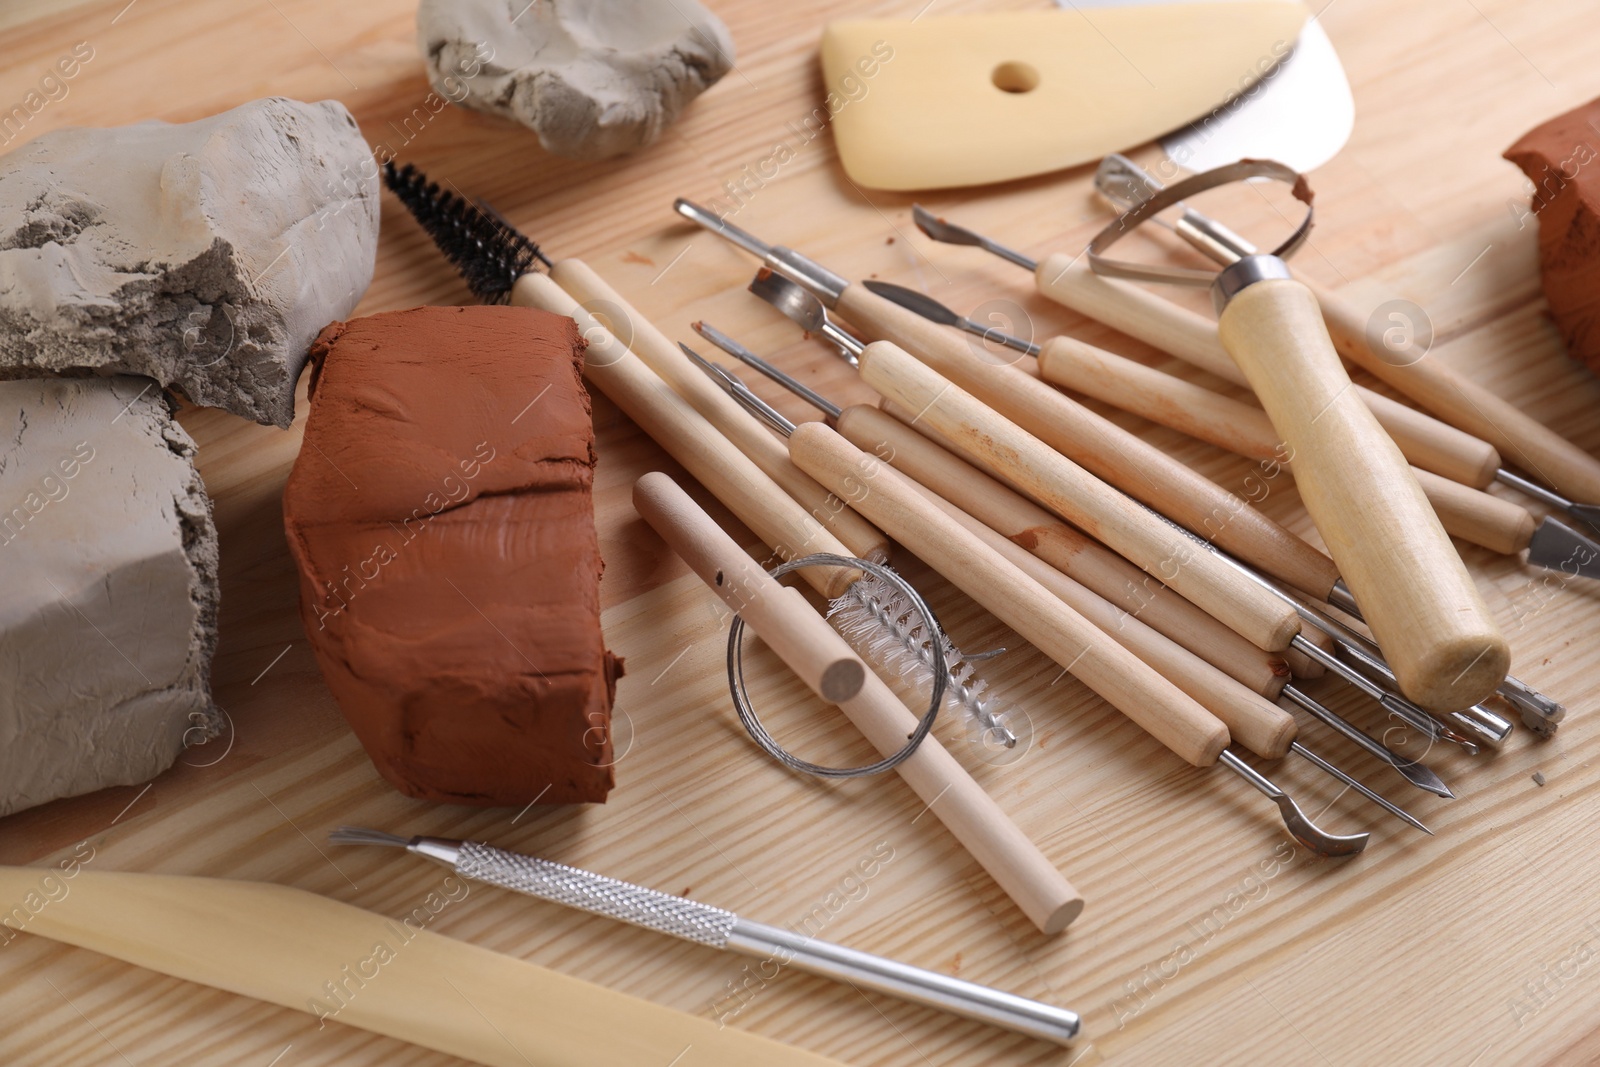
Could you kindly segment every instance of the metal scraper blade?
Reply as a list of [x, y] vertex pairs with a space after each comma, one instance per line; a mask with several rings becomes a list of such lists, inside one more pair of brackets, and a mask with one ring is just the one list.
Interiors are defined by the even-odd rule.
[[1567, 575], [1595, 579], [1600, 577], [1600, 545], [1554, 518], [1545, 518], [1538, 527], [1528, 545], [1528, 563]]
[[[1354, 98], [1338, 56], [1315, 14], [1305, 24], [1291, 50], [1251, 90], [1208, 115], [1161, 138], [1162, 149], [1178, 166], [1195, 173], [1248, 158], [1275, 160], [1305, 174], [1333, 158], [1348, 140], [1354, 123]], [[1175, 2], [1171, 0], [1054, 0], [1059, 7], [1079, 10]]]
[[1335, 50], [1319, 22], [1308, 20], [1290, 54], [1265, 76], [1258, 90], [1161, 139], [1163, 149], [1172, 160], [1189, 171], [1200, 172], [1243, 159], [1272, 159], [1305, 174], [1332, 159], [1348, 140], [1354, 124], [1354, 104], [1350, 87]]

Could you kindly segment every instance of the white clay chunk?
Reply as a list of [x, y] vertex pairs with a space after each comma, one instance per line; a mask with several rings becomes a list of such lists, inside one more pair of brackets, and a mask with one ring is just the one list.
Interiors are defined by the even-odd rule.
[[598, 161], [652, 144], [687, 104], [732, 68], [734, 45], [724, 25], [696, 0], [421, 0], [417, 14], [419, 43], [434, 90], [454, 102], [516, 120], [536, 131], [546, 151], [574, 158]]
[[223, 408], [259, 422], [287, 427], [292, 420], [296, 380], [320, 328], [351, 313], [372, 278], [378, 230], [377, 169], [354, 119], [340, 103], [266, 98], [190, 124], [147, 122], [118, 128], [54, 130], [0, 158], [0, 377], [31, 377], [50, 372], [134, 373], [177, 387], [198, 404]]
[[167, 769], [186, 746], [216, 733], [218, 724], [208, 685], [218, 603], [217, 541], [210, 503], [194, 465], [195, 443], [173, 419], [158, 384], [146, 378], [111, 377], [0, 382], [0, 566], [6, 594], [0, 598], [0, 815], [109, 786], [141, 783]]

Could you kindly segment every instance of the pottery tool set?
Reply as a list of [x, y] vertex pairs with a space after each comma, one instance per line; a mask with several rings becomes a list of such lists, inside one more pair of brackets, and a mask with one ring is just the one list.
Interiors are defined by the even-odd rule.
[[[1600, 580], [1600, 461], [1568, 406], [1600, 388], [1555, 356], [1510, 375], [1495, 360], [1561, 345], [1600, 366], [1600, 103], [1542, 123], [1505, 153], [1529, 177], [1510, 236], [1487, 179], [1419, 227], [1385, 207], [1372, 144], [1476, 158], [1422, 121], [1400, 133], [1369, 105], [1370, 71], [1347, 79], [1332, 39], [1356, 38], [1294, 0], [963, 4], [806, 19], [804, 12], [730, 0], [363, 0], [344, 16], [414, 46], [364, 52], [342, 100], [255, 99], [243, 28], [203, 30], [228, 106], [182, 122], [54, 121], [88, 93], [97, 47], [76, 45], [48, 68], [85, 91], [23, 103], [0, 155], [0, 1063], [94, 1063], [81, 1022], [127, 1062], [391, 1063], [401, 1044], [486, 1066], [1522, 1061], [1461, 1046], [1488, 980], [1576, 936], [1559, 919], [1592, 875], [1587, 699], [1600, 690], [1567, 664]], [[1597, 994], [1512, 998], [1520, 1056]], [[202, 0], [152, 0], [110, 22], [171, 26]], [[1487, 245], [1446, 286], [1435, 234]], [[748, 70], [735, 58], [750, 23], [775, 27]], [[1430, 237], [1388, 269], [1317, 280]], [[217, 990], [277, 1006], [268, 1016], [218, 1009]]]

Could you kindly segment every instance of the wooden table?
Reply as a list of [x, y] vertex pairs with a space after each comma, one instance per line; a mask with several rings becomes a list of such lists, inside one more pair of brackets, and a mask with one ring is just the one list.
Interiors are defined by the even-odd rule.
[[[1441, 751], [1429, 758], [1461, 796], [1444, 802], [1410, 791], [1313, 725], [1305, 738], [1418, 812], [1439, 834], [1427, 839], [1344, 794], [1304, 763], [1271, 768], [1329, 827], [1375, 831], [1369, 851], [1347, 862], [1320, 861], [1290, 844], [1272, 810], [1231, 776], [1184, 766], [913, 560], [900, 560], [965, 648], [1012, 647], [983, 669], [998, 692], [1037, 723], [1036, 745], [1010, 767], [966, 762], [1090, 900], [1066, 936], [1042, 938], [897, 779], [828, 784], [787, 774], [756, 753], [730, 714], [715, 601], [631, 511], [629, 485], [645, 469], [680, 471], [608, 403], [596, 398], [606, 636], [629, 667], [618, 694], [618, 786], [605, 806], [514, 811], [442, 807], [404, 799], [377, 778], [322, 684], [295, 614], [296, 585], [282, 530], [279, 493], [301, 437], [212, 411], [185, 411], [220, 525], [224, 594], [214, 690], [233, 731], [153, 782], [56, 803], [0, 821], [0, 862], [42, 864], [88, 840], [94, 869], [158, 871], [280, 881], [398, 916], [423, 899], [441, 872], [386, 852], [337, 849], [322, 839], [339, 822], [491, 841], [732, 908], [773, 924], [796, 921], [843, 888], [856, 860], [886, 844], [894, 858], [832, 913], [825, 937], [1079, 1009], [1086, 1036], [1069, 1052], [793, 973], [730, 1000], [743, 960], [482, 888], [438, 916], [436, 930], [691, 1012], [714, 1017], [857, 1064], [1591, 1063], [1600, 1055], [1600, 909], [1593, 903], [1600, 814], [1596, 593], [1469, 547], [1465, 555], [1513, 641], [1519, 675], [1567, 702], [1572, 715], [1552, 742], [1519, 735], [1492, 759]], [[814, 49], [823, 23], [851, 12], [910, 17], [923, 2], [714, 2], [738, 41], [740, 64], [649, 151], [618, 163], [580, 164], [544, 155], [528, 130], [454, 108], [430, 116], [407, 2], [114, 0], [60, 9], [29, 5], [5, 32], [0, 101], [20, 99], [60, 54], [86, 39], [95, 56], [26, 129], [194, 119], [267, 94], [344, 100], [370, 139], [495, 205], [556, 255], [582, 255], [675, 337], [704, 317], [843, 401], [871, 399], [840, 363], [742, 290], [754, 263], [669, 213], [673, 195], [712, 199], [742, 180], [749, 193], [736, 221], [852, 276], [905, 280], [964, 310], [992, 297], [1013, 301], [1043, 331], [1068, 331], [1164, 366], [1170, 361], [1032, 296], [1021, 273], [972, 250], [932, 245], [909, 224], [910, 197], [866, 192], [844, 180], [827, 135], [805, 141], [798, 125], [821, 97]], [[1600, 93], [1594, 4], [1336, 0], [1323, 17], [1352, 77], [1359, 119], [1352, 142], [1314, 177], [1320, 221], [1301, 269], [1364, 300], [1398, 291], [1426, 306], [1454, 364], [1589, 448], [1600, 450], [1600, 384], [1566, 360], [1539, 298], [1522, 178], [1498, 153], [1533, 124]], [[0, 1062], [23, 1064], [447, 1065], [447, 1057], [27, 937], [0, 949]], [[1002, 187], [925, 196], [925, 203], [1034, 253], [1081, 245], [1103, 219], [1084, 169]], [[377, 273], [361, 312], [472, 298], [387, 193]], [[774, 725], [816, 759], [860, 760], [866, 749], [757, 651], [749, 673]], [[1226, 485], [1240, 485], [1249, 464], [1119, 416]], [[1301, 532], [1310, 528], [1292, 490], [1278, 490], [1265, 509]], [[773, 178], [745, 178], [783, 142], [795, 155]], [[1358, 702], [1314, 686], [1375, 725]], [[930, 16], [983, 4], [944, 2]]]

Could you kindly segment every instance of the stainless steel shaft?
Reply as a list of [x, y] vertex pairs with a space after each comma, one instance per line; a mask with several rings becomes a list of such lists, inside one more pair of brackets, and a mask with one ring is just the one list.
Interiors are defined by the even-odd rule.
[[407, 843], [408, 850], [448, 866], [464, 877], [711, 946], [788, 966], [1058, 1044], [1068, 1044], [1079, 1031], [1081, 1020], [1075, 1012], [747, 919], [723, 909], [576, 868], [475, 843], [418, 836]]

